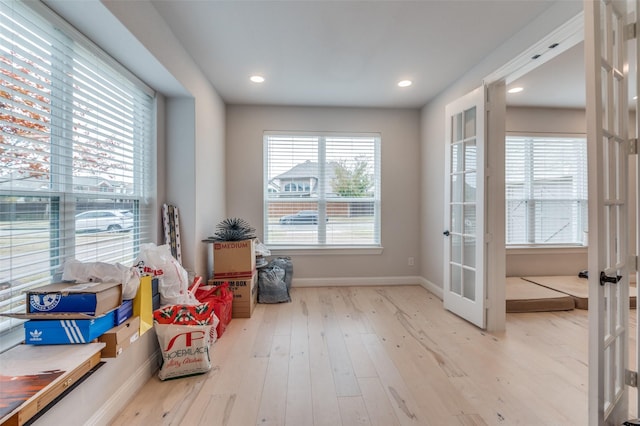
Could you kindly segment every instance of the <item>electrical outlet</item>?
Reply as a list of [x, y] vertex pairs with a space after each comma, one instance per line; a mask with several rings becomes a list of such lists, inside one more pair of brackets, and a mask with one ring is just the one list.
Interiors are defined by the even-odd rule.
[[408, 266], [414, 266], [414, 257], [409, 257], [408, 260]]

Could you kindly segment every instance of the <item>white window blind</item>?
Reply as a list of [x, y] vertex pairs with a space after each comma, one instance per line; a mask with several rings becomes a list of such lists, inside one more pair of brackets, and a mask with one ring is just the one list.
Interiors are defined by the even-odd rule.
[[264, 215], [265, 243], [273, 247], [281, 246], [334, 247], [367, 247], [380, 245], [380, 136], [376, 134], [297, 134], [267, 132], [264, 136], [264, 194], [265, 206]]
[[[88, 262], [132, 263], [142, 242], [150, 242], [149, 201], [154, 197], [155, 185], [150, 174], [155, 150], [152, 129], [154, 93], [41, 4], [32, 9], [22, 2], [2, 1], [0, 7], [0, 312], [24, 312], [24, 290], [53, 281], [67, 258]], [[0, 317], [0, 333], [19, 324], [5, 317]]]
[[581, 245], [584, 240], [584, 233], [587, 229], [587, 155], [586, 138], [545, 137], [525, 137], [507, 136], [506, 141], [505, 177], [506, 181], [506, 244], [556, 244]]

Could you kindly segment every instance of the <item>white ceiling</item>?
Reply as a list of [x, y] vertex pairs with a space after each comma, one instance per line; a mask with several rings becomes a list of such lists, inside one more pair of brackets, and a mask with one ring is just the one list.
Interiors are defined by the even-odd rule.
[[[554, 0], [468, 0], [378, 1], [374, 0], [296, 1], [249, 1], [151, 0], [154, 6], [166, 21], [176, 36], [201, 68], [226, 103], [231, 104], [329, 106], [390, 107], [421, 107], [460, 77], [553, 4]], [[523, 92], [516, 102], [511, 96], [509, 101], [525, 104], [525, 96], [533, 95], [531, 102], [543, 103], [553, 96], [557, 105], [584, 102], [584, 79], [580, 87], [575, 68], [579, 52], [572, 50], [550, 61], [552, 80], [558, 87], [540, 86], [524, 77], [521, 84], [537, 89]], [[262, 74], [267, 81], [259, 85], [248, 81], [251, 74]], [[395, 84], [401, 79], [411, 79], [414, 83], [410, 88], [400, 88]], [[580, 93], [559, 94], [574, 85]], [[569, 77], [561, 77], [566, 69]]]
[[584, 108], [586, 104], [586, 91], [584, 57], [584, 43], [581, 42], [536, 68], [510, 84], [507, 88], [522, 87], [524, 92], [513, 94], [507, 94], [507, 103], [512, 106]]

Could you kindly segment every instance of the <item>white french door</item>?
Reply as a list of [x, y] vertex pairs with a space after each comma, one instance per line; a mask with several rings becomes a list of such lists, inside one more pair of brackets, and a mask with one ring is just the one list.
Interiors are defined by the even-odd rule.
[[485, 87], [480, 87], [446, 107], [445, 201], [444, 260], [444, 282], [443, 291], [444, 307], [459, 316], [483, 329], [486, 327], [484, 262], [485, 258], [484, 240], [485, 124]]
[[628, 365], [629, 301], [628, 233], [627, 192], [628, 137], [627, 54], [627, 1], [585, 0], [585, 57], [587, 85], [587, 123], [589, 190], [589, 422], [593, 425], [619, 425], [628, 418], [628, 394], [625, 382], [625, 371]]

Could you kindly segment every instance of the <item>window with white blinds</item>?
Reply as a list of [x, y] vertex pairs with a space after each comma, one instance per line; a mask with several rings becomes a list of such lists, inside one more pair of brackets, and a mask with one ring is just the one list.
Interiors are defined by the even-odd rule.
[[264, 242], [272, 247], [284, 246], [329, 247], [380, 247], [380, 134], [353, 134], [277, 133], [267, 132], [264, 136], [264, 230]]
[[506, 140], [505, 160], [506, 206], [506, 243], [514, 245], [551, 245], [555, 244], [572, 245], [582, 245], [588, 228], [587, 217], [587, 147], [585, 138], [508, 136]]
[[[155, 185], [152, 179], [151, 169], [155, 151], [155, 140], [152, 136], [154, 93], [53, 13], [40, 4], [30, 7], [25, 2], [0, 1], [0, 313], [25, 311], [23, 291], [54, 281], [66, 259], [132, 264], [142, 242], [151, 241], [149, 201], [154, 197]], [[18, 325], [15, 320], [0, 316], [0, 333]]]

